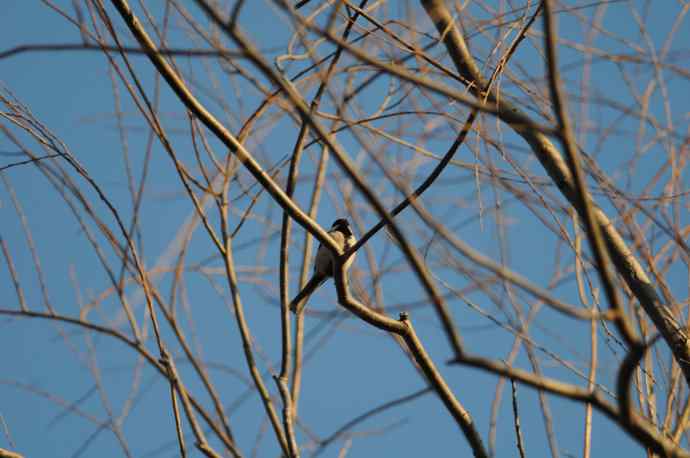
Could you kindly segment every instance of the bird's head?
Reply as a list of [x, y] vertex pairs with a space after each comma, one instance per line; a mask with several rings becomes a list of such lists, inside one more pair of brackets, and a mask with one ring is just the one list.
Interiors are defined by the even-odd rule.
[[353, 235], [350, 225], [347, 219], [340, 218], [335, 220], [331, 227], [331, 231], [338, 231], [344, 234], [348, 237]]

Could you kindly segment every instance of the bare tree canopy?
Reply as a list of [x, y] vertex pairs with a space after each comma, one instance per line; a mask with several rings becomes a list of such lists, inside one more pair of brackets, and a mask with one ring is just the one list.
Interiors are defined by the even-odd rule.
[[0, 19], [0, 342], [5, 351], [0, 379], [0, 457], [42, 456], [213, 457], [286, 456], [650, 456], [690, 457], [689, 247], [690, 49], [689, 2], [678, 0], [406, 0], [164, 0], [7, 1]]

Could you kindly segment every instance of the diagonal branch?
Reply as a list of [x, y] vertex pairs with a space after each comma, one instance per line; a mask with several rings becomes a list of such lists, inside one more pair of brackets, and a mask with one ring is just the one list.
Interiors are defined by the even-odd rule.
[[337, 247], [328, 234], [296, 205], [244, 147], [198, 100], [190, 91], [180, 76], [158, 51], [157, 47], [134, 14], [126, 0], [112, 0], [112, 2], [139, 43], [147, 52], [148, 57], [186, 107], [229, 148], [252, 175], [271, 195], [280, 206], [286, 211], [301, 225], [310, 232], [323, 244], [337, 252]]

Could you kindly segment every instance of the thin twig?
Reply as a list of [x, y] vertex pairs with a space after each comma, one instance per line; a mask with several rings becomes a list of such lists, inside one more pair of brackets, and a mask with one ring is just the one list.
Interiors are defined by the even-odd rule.
[[431, 387], [425, 387], [410, 394], [387, 402], [373, 408], [359, 415], [355, 418], [349, 421], [327, 437], [319, 442], [318, 447], [311, 455], [314, 458], [319, 455], [332, 443], [340, 438], [349, 430], [358, 424], [366, 420], [387, 410], [412, 401], [433, 391]]
[[517, 388], [515, 381], [511, 378], [512, 405], [515, 431], [518, 451], [521, 458], [525, 458], [526, 457], [520, 423], [520, 418], [518, 409]]

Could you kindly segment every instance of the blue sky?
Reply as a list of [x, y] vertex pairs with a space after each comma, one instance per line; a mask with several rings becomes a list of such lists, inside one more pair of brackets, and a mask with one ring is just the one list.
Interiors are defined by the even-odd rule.
[[[104, 403], [120, 414], [132, 392], [137, 393], [122, 430], [133, 456], [177, 456], [167, 383], [145, 364], [138, 379], [136, 355], [119, 341], [46, 320], [0, 317], [0, 344], [7, 350], [0, 374], [0, 413], [8, 431], [0, 435], [0, 447], [16, 449], [27, 456], [124, 456], [116, 436], [99, 424], [107, 418]], [[107, 194], [127, 222], [133, 215], [120, 138], [114, 119], [113, 88], [106, 58], [96, 52], [32, 52], [0, 59], [0, 82], [61, 140]], [[392, 338], [341, 311], [339, 319], [326, 322], [317, 315], [307, 318], [307, 352], [314, 352], [305, 368], [299, 420], [322, 438], [368, 409], [426, 386]], [[108, 277], [68, 207], [36, 167], [24, 166], [1, 171], [16, 193], [31, 228], [52, 303], [63, 315], [78, 316], [81, 305], [109, 287]], [[564, 248], [524, 206], [485, 183], [479, 197], [470, 171], [449, 167], [438, 188], [425, 197], [425, 204], [457, 227], [461, 238], [497, 260], [500, 254], [498, 222], [490, 210], [496, 199], [504, 202], [503, 216], [508, 222], [509, 266], [544, 287], [553, 273], [553, 251]], [[229, 418], [244, 455], [275, 456], [278, 451], [256, 395], [246, 396], [246, 368], [227, 296], [221, 297], [207, 278], [190, 270], [185, 282], [189, 311], [180, 308], [192, 347], [201, 351], [226, 406], [235, 406]], [[254, 209], [258, 218], [249, 221], [236, 240], [243, 300], [266, 382], [275, 393], [270, 374], [279, 368], [280, 336], [277, 302], [277, 242], [281, 211], [263, 194]], [[468, 444], [435, 395], [428, 394], [356, 426], [350, 456], [468, 455]], [[143, 259], [149, 269], [173, 262], [180, 226], [194, 211], [163, 148], [155, 139], [141, 215]], [[634, 48], [659, 51], [680, 8], [675, 2], [659, 1], [646, 10], [644, 2], [611, 2], [602, 25], [611, 35], [600, 34], [595, 43], [609, 54], [631, 53]], [[445, 364], [453, 356], [430, 307], [411, 311], [417, 331], [459, 400], [472, 415], [485, 441], [497, 377], [480, 371]], [[663, 145], [683, 143], [680, 139], [663, 140], [641, 153], [628, 178], [619, 168], [656, 135], [650, 128], [638, 139], [639, 121], [623, 117], [612, 136], [597, 144], [595, 131], [582, 144], [627, 192], [639, 192], [668, 154]], [[583, 385], [576, 374], [548, 356], [550, 350], [585, 373], [589, 350], [588, 325], [568, 320], [546, 308], [539, 313], [531, 330], [545, 374]], [[24, 44], [79, 43], [78, 30], [42, 3], [5, 0], [0, 21], [0, 52]], [[42, 298], [34, 265], [7, 187], [0, 187], [0, 235], [7, 243], [31, 307], [41, 311]], [[460, 300], [449, 302], [466, 344], [472, 352], [501, 359], [509, 353], [514, 338]], [[395, 306], [424, 298], [419, 285], [409, 272], [396, 272], [402, 256], [382, 231], [371, 240], [372, 251], [392, 270], [384, 284], [386, 305]], [[286, 20], [270, 2], [251, 2], [242, 17], [242, 26], [272, 57], [283, 52]], [[247, 145], [267, 169], [289, 155], [298, 130], [285, 116], [277, 123], [267, 121]], [[581, 456], [584, 408], [579, 403], [548, 396], [561, 456]], [[647, 68], [625, 69], [637, 79], [627, 84], [615, 64], [604, 62], [593, 66], [592, 95], [631, 103], [630, 84], [643, 91], [652, 78]], [[518, 386], [523, 432], [529, 457], [550, 456], [536, 391]], [[639, 446], [602, 415], [595, 413], [592, 456], [643, 454]], [[163, 83], [161, 90], [161, 116], [177, 150], [193, 165], [187, 120], [181, 104]], [[136, 176], [140, 176], [150, 132], [120, 83], [128, 149]], [[689, 94], [687, 80], [664, 68], [675, 131], [687, 134]], [[496, 456], [516, 456], [509, 384], [500, 403]], [[391, 207], [400, 199], [353, 141], [351, 135], [338, 137]], [[258, 104], [258, 94], [238, 86], [222, 76], [217, 83], [230, 95], [232, 115], [244, 119]], [[612, 388], [622, 352], [601, 330], [599, 381]], [[670, 52], [674, 65], [689, 71], [690, 26], [681, 21]], [[343, 212], [343, 197], [334, 184], [328, 188], [317, 219], [324, 227]], [[215, 253], [202, 228], [195, 229], [187, 260], [191, 267]], [[91, 312], [90, 319], [104, 324], [117, 320], [126, 331], [117, 299], [110, 297]], [[580, 54], [562, 45], [560, 63], [573, 65], [563, 78], [573, 92], [581, 78]], [[517, 147], [510, 151], [533, 175], [546, 175], [504, 125], [502, 140]], [[318, 149], [307, 149], [303, 181], [296, 192], [299, 204], [306, 207]], [[0, 309], [15, 309], [19, 306], [4, 260], [0, 269]], [[674, 263], [665, 276], [677, 298], [687, 297], [687, 269]], [[515, 75], [521, 75], [518, 64], [538, 76], [540, 62], [531, 43], [516, 55]], [[419, 229], [410, 210], [399, 217], [408, 237], [418, 237], [420, 251], [431, 232]], [[591, 110], [592, 125], [612, 126], [621, 110], [599, 105]], [[309, 306], [323, 312], [336, 310], [334, 289], [328, 283]], [[438, 262], [434, 274], [458, 290], [468, 285], [468, 279]], [[153, 69], [142, 56], [132, 59], [148, 95], [154, 94]], [[563, 14], [560, 33], [567, 40], [582, 41], [584, 25]], [[73, 177], [92, 201], [96, 212], [113, 229], [115, 220], [76, 173]], [[468, 296], [502, 322], [512, 313], [497, 308], [482, 292]], [[23, 158], [4, 136], [0, 140], [0, 167]], [[139, 322], [146, 322], [142, 293], [134, 287], [126, 289]], [[220, 106], [195, 87], [200, 98], [236, 133], [238, 121], [224, 116]], [[396, 145], [382, 146], [391, 165], [415, 156]], [[429, 138], [423, 146], [440, 156], [452, 141], [445, 130], [443, 138]], [[201, 59], [178, 59], [185, 74], [205, 77]], [[202, 386], [187, 363], [180, 361], [180, 372], [192, 391], [202, 392]], [[665, 123], [663, 99], [657, 89], [650, 100], [650, 113]], [[572, 280], [552, 291], [558, 298], [578, 303]], [[291, 291], [295, 291], [302, 231], [296, 230]], [[471, 34], [470, 43], [480, 59], [488, 54], [487, 38]], [[366, 229], [378, 221], [356, 192], [352, 201], [364, 211]], [[418, 28], [435, 33], [420, 7], [412, 1]], [[90, 366], [95, 355], [107, 397], [96, 388]], [[388, 86], [382, 82], [367, 94], [373, 107]], [[171, 40], [180, 47], [188, 45], [180, 28], [173, 28]], [[170, 275], [154, 277], [162, 292], [170, 293]], [[358, 255], [362, 282], [368, 287], [366, 255]], [[415, 172], [422, 178], [436, 163], [423, 160]], [[269, 268], [258, 276], [241, 269], [259, 263]], [[159, 18], [165, 3], [159, 0], [146, 2]], [[472, 162], [475, 154], [463, 146], [457, 160]], [[325, 450], [323, 456], [337, 456], [342, 440]], [[642, 35], [631, 10], [638, 11], [648, 36]], [[170, 328], [164, 328], [164, 337], [179, 356]], [[497, 152], [491, 152], [498, 168], [510, 169]], [[522, 350], [515, 365], [528, 368], [530, 363]], [[687, 209], [680, 208], [679, 227], [688, 223]], [[391, 14], [403, 16], [407, 11], [391, 2]], [[589, 5], [579, 13], [590, 18], [596, 10]], [[114, 253], [106, 252], [106, 259], [119, 270]], [[305, 444], [309, 434], [299, 429], [298, 441]], [[655, 248], [664, 244], [664, 235], [656, 233]], [[608, 212], [614, 209], [604, 198], [597, 199]], [[58, 1], [58, 6], [72, 12], [70, 2]], [[432, 244], [439, 261], [444, 247]], [[297, 62], [287, 67], [290, 75], [301, 66]], [[460, 106], [452, 113], [462, 119], [465, 112]], [[331, 162], [329, 176], [337, 176], [337, 167]], [[679, 187], [687, 190], [687, 178], [681, 176]], [[488, 14], [472, 4], [474, 15]], [[151, 338], [146, 348], [158, 354]], [[244, 210], [247, 201], [239, 201], [236, 211]], [[121, 36], [131, 37], [120, 22]], [[225, 291], [222, 276], [214, 281]], [[262, 237], [263, 245], [248, 243]], [[73, 402], [79, 412], [67, 411]], [[514, 89], [506, 77], [506, 91]], [[573, 100], [571, 113], [580, 106]], [[230, 196], [242, 195], [236, 187]]]

